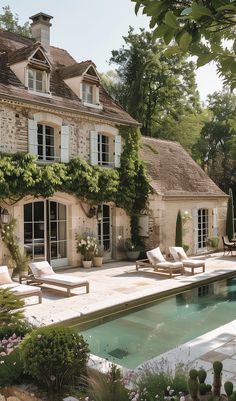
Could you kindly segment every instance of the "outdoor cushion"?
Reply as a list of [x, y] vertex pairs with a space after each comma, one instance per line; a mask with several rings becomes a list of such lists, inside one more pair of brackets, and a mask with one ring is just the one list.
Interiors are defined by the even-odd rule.
[[47, 275], [54, 275], [55, 273], [50, 265], [47, 261], [43, 261], [39, 262], [32, 262], [29, 264], [33, 274], [34, 274], [35, 277], [41, 277]]
[[183, 265], [182, 262], [170, 262], [164, 261], [166, 262], [161, 262], [156, 265], [157, 267], [162, 268], [182, 268]]
[[185, 267], [200, 267], [205, 266], [205, 261], [201, 260], [187, 259], [188, 260], [183, 260], [182, 262]]
[[183, 248], [181, 247], [169, 247], [170, 252], [173, 257], [175, 261], [184, 260], [188, 259], [188, 258]]
[[46, 282], [52, 282], [52, 286], [54, 282], [55, 283], [68, 285], [72, 284], [71, 285], [82, 283], [83, 283], [86, 281], [84, 280], [79, 279], [76, 277], [64, 274], [58, 274], [54, 273], [53, 275], [49, 275], [41, 276], [43, 281]]
[[156, 247], [156, 248], [149, 251], [147, 251], [147, 256], [149, 260], [149, 261], [152, 265], [156, 265], [158, 263], [162, 262], [166, 262], [165, 259], [162, 254], [159, 247]]
[[35, 286], [31, 286], [23, 284], [15, 283], [10, 283], [12, 284], [7, 284], [0, 287], [6, 289], [6, 288], [11, 290], [11, 292], [16, 293], [22, 295], [32, 294], [40, 291], [40, 288]]
[[7, 266], [0, 266], [0, 285], [8, 284], [12, 283], [11, 276], [10, 278], [9, 272]]

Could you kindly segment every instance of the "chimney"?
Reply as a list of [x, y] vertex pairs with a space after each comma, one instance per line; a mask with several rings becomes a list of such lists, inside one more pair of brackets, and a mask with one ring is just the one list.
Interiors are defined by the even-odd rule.
[[31, 24], [32, 37], [37, 41], [39, 41], [49, 55], [50, 51], [50, 29], [51, 25], [50, 21], [53, 17], [44, 13], [40, 12], [40, 13], [34, 15], [29, 18], [33, 21]]

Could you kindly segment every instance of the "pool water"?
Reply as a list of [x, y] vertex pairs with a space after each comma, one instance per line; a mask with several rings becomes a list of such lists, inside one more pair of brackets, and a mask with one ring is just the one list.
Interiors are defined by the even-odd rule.
[[128, 311], [80, 325], [76, 325], [77, 330], [82, 334], [89, 344], [91, 353], [128, 368], [134, 368], [142, 363], [220, 326], [236, 319], [236, 278], [223, 280], [192, 289], [168, 298], [150, 303]]

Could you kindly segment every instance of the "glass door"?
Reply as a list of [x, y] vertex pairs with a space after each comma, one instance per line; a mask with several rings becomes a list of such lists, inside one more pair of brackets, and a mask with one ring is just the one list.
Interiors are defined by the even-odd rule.
[[209, 218], [208, 209], [198, 209], [198, 230], [197, 232], [198, 236], [198, 240], [197, 245], [199, 250], [202, 250], [207, 247], [207, 241], [209, 230]]
[[43, 260], [47, 260], [55, 267], [64, 266], [68, 264], [67, 253], [67, 211], [66, 206], [58, 202], [46, 200], [47, 201], [38, 201], [24, 205], [24, 246], [25, 252], [31, 259], [36, 261]]
[[112, 236], [111, 215], [111, 209], [109, 205], [102, 204], [101, 208], [102, 210], [101, 219], [98, 223], [98, 236], [100, 244], [104, 247], [104, 251], [105, 251], [104, 255], [104, 259], [108, 260], [112, 258]]

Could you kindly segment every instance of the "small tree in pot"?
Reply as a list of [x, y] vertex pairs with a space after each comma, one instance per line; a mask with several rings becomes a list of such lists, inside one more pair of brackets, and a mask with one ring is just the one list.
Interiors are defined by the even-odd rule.
[[96, 267], [101, 267], [103, 263], [104, 250], [104, 246], [100, 244], [98, 244], [93, 257], [93, 266]]

